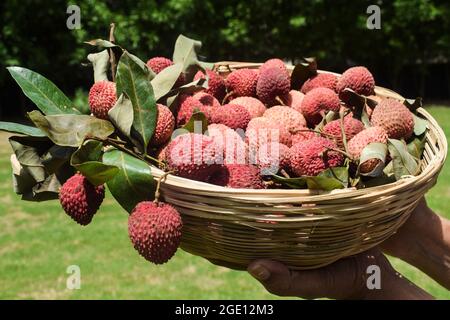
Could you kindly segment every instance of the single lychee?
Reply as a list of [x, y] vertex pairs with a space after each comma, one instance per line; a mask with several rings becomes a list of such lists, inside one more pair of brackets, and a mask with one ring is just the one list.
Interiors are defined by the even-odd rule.
[[[346, 139], [347, 142], [353, 138], [356, 134], [365, 129], [364, 125], [361, 121], [350, 116], [346, 116], [343, 120], [343, 126]], [[341, 120], [337, 119], [330, 122], [326, 124], [323, 128], [322, 132], [334, 138], [338, 146], [342, 148], [344, 146], [343, 142], [343, 138], [341, 126]]]
[[229, 102], [229, 104], [235, 104], [243, 106], [249, 113], [251, 118], [261, 117], [264, 113], [266, 109], [265, 105], [259, 100], [253, 97], [237, 97]]
[[277, 122], [265, 117], [252, 118], [248, 125], [245, 134], [245, 138], [252, 152], [257, 149], [259, 145], [266, 144], [272, 142], [278, 142], [291, 147], [291, 135], [287, 129], [281, 123]]
[[105, 80], [94, 83], [90, 90], [89, 95], [89, 103], [90, 109], [93, 115], [98, 118], [103, 119], [108, 119], [108, 111], [113, 107], [117, 100], [116, 95], [116, 83], [109, 81]]
[[205, 114], [206, 118], [209, 120], [210, 118], [211, 108], [203, 104], [197, 99], [191, 96], [185, 96], [180, 99], [180, 105], [178, 109], [176, 120], [178, 126], [183, 126], [189, 121], [193, 114], [195, 110], [197, 110]]
[[[173, 65], [174, 64], [172, 60], [164, 57], [154, 57], [150, 59], [149, 59], [146, 64], [155, 74], [158, 74], [163, 70], [168, 67]], [[178, 87], [182, 85], [185, 81], [185, 77], [183, 73], [181, 73], [173, 87]]]
[[335, 143], [323, 137], [315, 137], [315, 138], [302, 142], [296, 144], [292, 146], [289, 152], [289, 163], [290, 171], [296, 176], [315, 176], [326, 169], [332, 167], [340, 166], [343, 162], [343, 156], [341, 153], [330, 150], [336, 148]]
[[270, 107], [287, 101], [290, 88], [290, 80], [287, 74], [276, 67], [272, 67], [267, 69], [260, 73], [257, 83], [256, 90], [257, 97], [267, 106]]
[[243, 96], [247, 96], [256, 97], [256, 88], [259, 75], [258, 71], [253, 69], [243, 68], [244, 69], [233, 70], [228, 76], [225, 81], [229, 97], [232, 98]]
[[193, 99], [194, 98], [200, 101], [203, 105], [212, 107], [217, 108], [215, 107], [220, 107], [221, 104], [220, 103], [214, 96], [210, 94], [205, 91], [200, 91], [193, 95]]
[[284, 62], [281, 59], [275, 58], [268, 60], [261, 65], [259, 69], [260, 73], [265, 72], [267, 69], [274, 68], [274, 67], [279, 69], [280, 71], [284, 72], [289, 75], [289, 73]]
[[223, 124], [233, 129], [241, 129], [245, 130], [250, 120], [251, 120], [249, 112], [244, 107], [240, 105], [231, 104], [227, 104], [220, 107], [213, 109], [211, 113], [211, 123], [218, 123]]
[[209, 124], [208, 127], [208, 135], [220, 146], [223, 151], [224, 155], [224, 164], [243, 164], [247, 163], [248, 155], [248, 149], [247, 145], [241, 136], [234, 130], [222, 124]]
[[157, 104], [158, 114], [156, 127], [153, 136], [151, 140], [150, 145], [155, 146], [159, 146], [167, 142], [170, 138], [173, 132], [175, 125], [175, 119], [172, 113], [169, 108], [161, 104]]
[[312, 131], [306, 127], [304, 127], [299, 130], [291, 135], [292, 143], [292, 145], [296, 144], [300, 142], [306, 141], [318, 136], [318, 134], [313, 131]]
[[373, 76], [367, 68], [360, 66], [352, 67], [348, 69], [340, 76], [336, 85], [336, 90], [338, 93], [341, 100], [347, 103], [348, 101], [348, 94], [343, 90], [348, 88], [354, 91], [358, 94], [368, 96], [374, 94], [375, 85], [375, 81]]
[[[388, 137], [387, 132], [383, 128], [378, 126], [368, 127], [370, 128], [365, 129], [357, 134], [349, 141], [348, 146], [348, 151], [351, 156], [355, 159], [359, 159], [364, 148], [371, 143], [382, 143], [386, 144]], [[360, 165], [360, 171], [363, 173], [367, 173], [372, 171], [376, 167], [380, 160], [378, 159], [370, 159], [361, 164]]]
[[328, 88], [334, 91], [336, 91], [336, 87], [338, 79], [339, 78], [335, 75], [330, 73], [320, 73], [310, 78], [303, 84], [301, 88], [301, 92], [305, 94], [313, 89], [321, 87]]
[[59, 198], [61, 204], [65, 212], [76, 222], [81, 225], [86, 225], [90, 223], [94, 215], [100, 207], [105, 195], [105, 190], [103, 185], [95, 186], [88, 181], [86, 177], [79, 173], [77, 173], [66, 181], [60, 189]]
[[210, 176], [218, 170], [223, 162], [223, 151], [219, 145], [215, 142], [213, 138], [205, 135], [194, 133], [189, 133], [178, 136], [169, 143], [165, 154], [167, 161], [168, 169], [177, 175], [186, 178], [199, 181], [207, 181]]
[[299, 91], [295, 90], [290, 90], [286, 101], [286, 105], [299, 112], [301, 112], [301, 106], [303, 99], [305, 95]]
[[306, 120], [301, 113], [288, 106], [275, 106], [266, 110], [263, 116], [281, 124], [283, 124], [286, 129], [291, 133], [297, 132], [298, 130], [302, 129], [307, 126]]
[[251, 165], [241, 164], [223, 165], [222, 169], [212, 176], [209, 182], [213, 184], [227, 187], [232, 188], [260, 189], [264, 189], [265, 185], [260, 175], [260, 171], [258, 167]]
[[301, 108], [301, 112], [306, 119], [308, 123], [313, 126], [319, 124], [325, 114], [330, 111], [339, 112], [340, 108], [340, 101], [338, 96], [333, 90], [326, 88], [315, 88], [308, 92], [305, 96], [302, 102]]
[[156, 264], [161, 264], [165, 263], [172, 258], [180, 244], [181, 240], [182, 230], [183, 223], [179, 213], [174, 207], [166, 203], [158, 202], [143, 201], [138, 204], [131, 213], [128, 219], [128, 231], [130, 239], [135, 249], [147, 260]]
[[[221, 102], [224, 98], [226, 94], [226, 90], [225, 81], [220, 75], [215, 72], [211, 70], [206, 70], [206, 74], [208, 77], [208, 88], [204, 91], [207, 93], [213, 96]], [[199, 71], [194, 75], [194, 80], [199, 80], [197, 79], [205, 78], [205, 74], [201, 71]]]
[[414, 120], [413, 115], [407, 107], [400, 102], [394, 99], [387, 98], [380, 101], [376, 107], [373, 110], [370, 120], [374, 126], [380, 126], [384, 128], [390, 138], [395, 139], [408, 139], [412, 134], [414, 130]]

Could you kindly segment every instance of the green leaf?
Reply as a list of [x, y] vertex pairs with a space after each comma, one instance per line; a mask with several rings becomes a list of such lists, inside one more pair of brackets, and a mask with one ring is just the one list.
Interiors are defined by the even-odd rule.
[[52, 143], [48, 138], [24, 136], [14, 136], [9, 139], [15, 154], [11, 158], [11, 162], [13, 170], [13, 180], [14, 190], [17, 194], [21, 194], [23, 200], [38, 201], [50, 200], [58, 198], [59, 188], [68, 178], [74, 174], [73, 168], [69, 165], [67, 160], [70, 156], [71, 148], [57, 146]]
[[304, 188], [329, 191], [336, 189], [340, 189], [344, 188], [348, 186], [349, 176], [347, 167], [336, 167], [332, 168], [328, 168], [316, 176], [306, 176], [294, 178], [287, 178], [275, 175], [273, 176], [274, 180], [288, 187], [295, 189]]
[[157, 118], [157, 111], [156, 102], [152, 87], [149, 81], [150, 77], [148, 68], [140, 63], [131, 55], [125, 51], [120, 60], [118, 66], [117, 77], [118, 81], [121, 85], [121, 91], [127, 95], [131, 101], [133, 108], [133, 115], [132, 134], [141, 144], [141, 151], [146, 152], [148, 144], [153, 135], [156, 126]]
[[71, 146], [76, 147], [80, 146], [83, 141], [86, 137], [96, 137], [101, 139], [105, 139], [114, 132], [114, 128], [110, 122], [87, 115], [58, 115], [44, 116], [38, 111], [33, 111], [27, 114], [35, 125], [47, 134], [48, 137], [56, 144], [62, 146]]
[[30, 126], [19, 124], [18, 123], [6, 122], [0, 121], [0, 130], [9, 132], [14, 133], [22, 134], [35, 137], [45, 137], [46, 135], [43, 131], [38, 128]]
[[29, 99], [34, 102], [39, 109], [46, 115], [67, 114], [80, 114], [80, 111], [75, 108], [70, 100], [55, 84], [39, 74], [28, 69], [19, 67], [8, 67], [7, 69]]
[[207, 130], [208, 126], [208, 122], [206, 117], [204, 113], [201, 112], [197, 109], [195, 109], [190, 119], [182, 128], [182, 129], [186, 130], [191, 133], [203, 133]]
[[92, 40], [83, 42], [92, 46], [95, 46], [103, 48], [109, 48], [120, 47], [118, 45], [106, 40], [100, 39], [94, 39]]
[[360, 158], [360, 163], [358, 168], [365, 162], [372, 159], [376, 159], [380, 160], [375, 168], [371, 172], [363, 173], [359, 173], [364, 176], [368, 176], [373, 177], [380, 176], [383, 172], [384, 167], [388, 149], [387, 145], [383, 143], [379, 143], [375, 142], [369, 144], [362, 150]]
[[186, 94], [190, 95], [196, 92], [203, 90], [207, 88], [207, 82], [206, 78], [201, 78], [197, 80], [176, 88], [174, 88], [166, 95], [167, 99], [165, 101], [165, 105], [167, 106], [174, 112], [178, 106], [179, 99], [182, 95]]
[[405, 99], [403, 103], [409, 110], [415, 114], [416, 114], [416, 110], [421, 107], [422, 107], [422, 99], [423, 98], [419, 97], [415, 99]]
[[415, 137], [407, 146], [408, 151], [411, 155], [417, 159], [421, 159], [425, 147], [426, 141], [426, 136], [422, 134], [422, 137]]
[[107, 81], [108, 79], [107, 73], [108, 75], [109, 61], [110, 57], [107, 49], [100, 52], [88, 55], [87, 58], [92, 64], [94, 73], [94, 82]]
[[317, 75], [317, 63], [315, 58], [303, 58], [303, 61], [300, 63], [295, 65], [291, 75], [291, 88], [299, 91], [303, 84], [310, 78]]
[[308, 189], [316, 189], [330, 191], [336, 189], [340, 189], [348, 187], [348, 167], [336, 167], [334, 168], [329, 168], [320, 173], [319, 175], [310, 177], [305, 177], [307, 183]]
[[107, 186], [114, 197], [118, 202], [127, 212], [131, 212], [138, 203], [145, 200], [150, 201], [154, 199], [156, 187], [156, 183], [151, 173], [151, 170], [148, 164], [130, 155], [115, 149], [112, 149], [104, 153], [103, 157], [103, 161], [105, 164], [115, 166], [119, 168], [118, 173], [112, 179], [107, 182]]
[[181, 73], [183, 68], [183, 64], [177, 63], [164, 69], [152, 79], [151, 84], [154, 90], [155, 100], [157, 101], [171, 91], [178, 79]]
[[402, 141], [394, 139], [388, 139], [389, 141], [388, 147], [390, 155], [392, 159], [393, 167], [394, 174], [397, 180], [406, 175], [414, 175], [418, 174], [419, 170], [419, 161], [409, 153], [406, 144]]
[[413, 114], [414, 120], [414, 134], [417, 136], [419, 136], [423, 134], [428, 128], [428, 121], [424, 119], [417, 116], [418, 115]]
[[124, 135], [129, 138], [131, 138], [131, 129], [133, 122], [133, 107], [131, 101], [123, 94], [121, 94], [113, 107], [109, 110], [108, 114], [109, 118], [115, 127]]
[[72, 156], [70, 164], [83, 174], [90, 182], [96, 186], [103, 184], [111, 179], [119, 172], [119, 168], [117, 166], [104, 164], [102, 161], [103, 151], [103, 145], [101, 142], [93, 140], [86, 140]]
[[196, 72], [200, 69], [204, 71], [206, 67], [207, 69], [213, 67], [209, 64], [203, 63], [198, 60], [198, 53], [201, 49], [202, 43], [199, 41], [191, 39], [181, 34], [177, 39], [175, 44], [173, 56], [173, 60], [174, 64], [180, 64], [183, 66], [182, 70], [185, 74], [186, 81], [188, 82], [192, 81], [194, 77]]

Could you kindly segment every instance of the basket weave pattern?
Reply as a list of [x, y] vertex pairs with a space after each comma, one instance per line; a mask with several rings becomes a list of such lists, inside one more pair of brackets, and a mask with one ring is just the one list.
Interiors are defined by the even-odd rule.
[[[404, 223], [423, 195], [435, 184], [447, 154], [447, 142], [443, 131], [429, 113], [419, 108], [419, 113], [429, 121], [429, 129], [426, 138], [426, 145], [421, 164], [421, 173], [417, 176], [406, 177], [391, 184], [358, 190], [354, 189], [335, 190], [331, 192], [323, 192], [315, 190], [286, 190], [278, 189], [258, 190], [226, 188], [186, 179], [168, 174], [161, 183], [161, 195], [164, 200], [177, 208], [182, 216], [184, 227], [181, 248], [195, 255], [201, 256], [214, 263], [236, 269], [245, 269], [252, 260], [259, 258], [267, 258], [282, 262], [292, 269], [311, 269], [327, 265], [341, 258], [362, 252], [379, 244], [391, 236]], [[245, 67], [258, 67], [260, 64], [226, 63], [219, 63], [219, 73], [222, 69], [224, 74], [234, 69]], [[392, 91], [377, 86], [376, 92], [379, 96], [404, 99]], [[164, 173], [157, 168], [152, 167], [152, 172], [157, 179]]]

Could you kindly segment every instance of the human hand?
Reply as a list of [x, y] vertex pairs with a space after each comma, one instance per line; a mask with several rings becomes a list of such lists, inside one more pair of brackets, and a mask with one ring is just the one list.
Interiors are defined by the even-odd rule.
[[[281, 296], [293, 296], [311, 299], [319, 298], [348, 299], [428, 299], [432, 297], [396, 273], [384, 255], [377, 248], [366, 252], [340, 260], [330, 265], [319, 269], [300, 271], [291, 271], [284, 265], [278, 262], [263, 259], [252, 262], [248, 268], [248, 272], [259, 281], [271, 293]], [[370, 290], [366, 284], [368, 276], [367, 269], [371, 264], [380, 267], [380, 275], [381, 289]]]
[[388, 254], [399, 258], [420, 269], [442, 285], [450, 290], [450, 221], [446, 220], [435, 213], [428, 207], [424, 198], [422, 198], [417, 206], [412, 212], [410, 217], [398, 231], [380, 246], [383, 251]]

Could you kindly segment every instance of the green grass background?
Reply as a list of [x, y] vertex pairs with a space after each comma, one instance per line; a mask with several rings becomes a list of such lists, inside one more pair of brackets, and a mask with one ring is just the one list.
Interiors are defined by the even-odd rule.
[[[11, 172], [9, 162], [10, 150], [6, 134], [0, 134], [0, 299], [267, 299], [278, 298], [267, 292], [245, 272], [234, 271], [213, 265], [204, 259], [179, 251], [167, 265], [155, 266], [142, 259], [131, 246], [127, 233], [127, 215], [115, 202], [111, 195], [107, 194], [106, 199], [91, 225], [82, 229], [64, 214], [57, 201], [38, 203], [21, 201], [12, 191]], [[430, 206], [441, 215], [450, 218], [450, 163], [447, 161], [437, 184], [427, 195]], [[395, 258], [390, 258], [396, 269], [409, 279], [436, 297], [442, 299], [450, 299], [450, 293], [427, 276], [413, 267]], [[78, 265], [81, 269], [81, 290], [66, 290], [66, 268], [70, 265]], [[428, 109], [444, 129], [450, 140], [450, 108], [434, 106]]]

